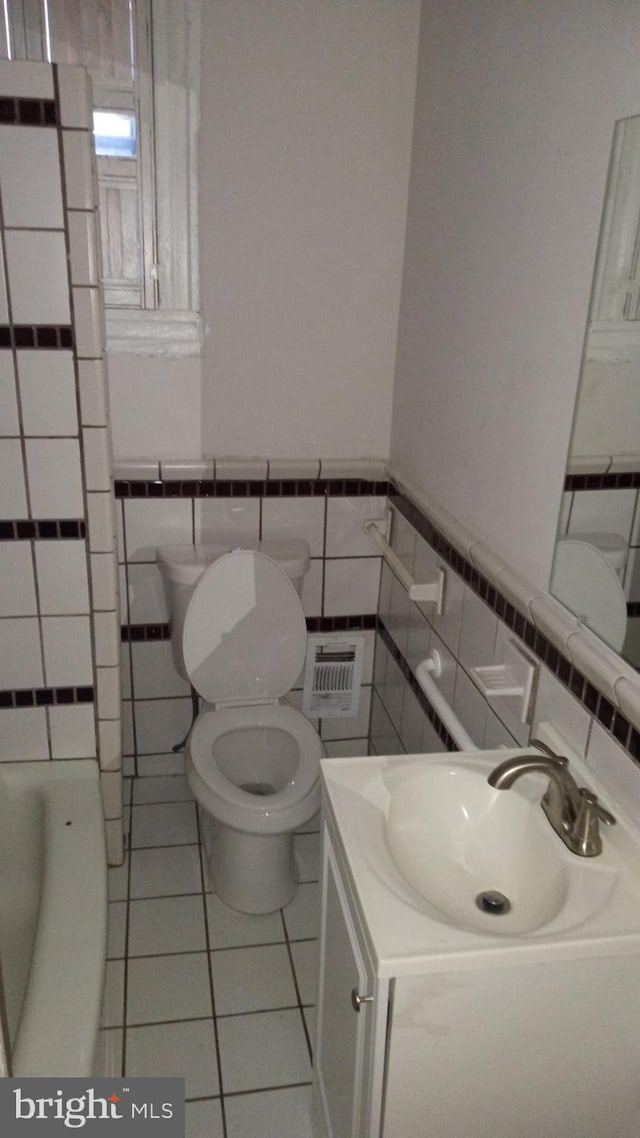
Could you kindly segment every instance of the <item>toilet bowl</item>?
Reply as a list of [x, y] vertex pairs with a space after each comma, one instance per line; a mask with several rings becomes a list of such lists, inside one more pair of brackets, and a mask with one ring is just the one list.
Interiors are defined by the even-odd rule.
[[268, 555], [260, 548], [225, 551], [224, 547], [163, 547], [157, 553], [172, 618], [172, 637], [176, 666], [204, 699], [185, 748], [185, 773], [199, 806], [202, 838], [212, 888], [231, 906], [247, 913], [267, 913], [284, 906], [293, 896], [298, 885], [293, 849], [293, 831], [308, 821], [320, 806], [319, 760], [324, 750], [318, 734], [301, 712], [281, 701], [300, 675], [306, 652], [306, 623], [294, 580], [300, 585], [309, 560], [306, 542], [270, 543]]

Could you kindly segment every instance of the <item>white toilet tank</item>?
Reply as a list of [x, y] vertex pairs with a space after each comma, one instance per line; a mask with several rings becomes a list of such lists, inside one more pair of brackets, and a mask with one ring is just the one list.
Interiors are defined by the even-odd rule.
[[276, 561], [287, 574], [300, 597], [303, 581], [310, 565], [310, 551], [307, 541], [300, 539], [283, 539], [235, 543], [231, 540], [158, 547], [156, 551], [156, 558], [161, 574], [170, 617], [173, 657], [178, 672], [187, 680], [182, 645], [184, 621], [191, 597], [198, 582], [209, 565], [220, 557], [238, 548], [261, 552]]

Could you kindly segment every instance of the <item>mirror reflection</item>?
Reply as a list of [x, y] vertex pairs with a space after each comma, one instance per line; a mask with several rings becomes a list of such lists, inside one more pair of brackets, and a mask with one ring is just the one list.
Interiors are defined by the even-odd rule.
[[640, 491], [640, 116], [619, 121], [615, 129], [578, 394], [550, 586], [550, 591], [587, 625], [634, 666], [640, 668], [640, 511], [637, 504]]

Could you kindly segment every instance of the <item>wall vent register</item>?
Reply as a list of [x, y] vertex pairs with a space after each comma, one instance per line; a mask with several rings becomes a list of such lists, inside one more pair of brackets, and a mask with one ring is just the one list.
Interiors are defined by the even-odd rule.
[[309, 636], [308, 641], [303, 690], [303, 713], [307, 716], [324, 718], [356, 715], [358, 711], [364, 655], [365, 638], [360, 636], [338, 641], [334, 638], [318, 636]]

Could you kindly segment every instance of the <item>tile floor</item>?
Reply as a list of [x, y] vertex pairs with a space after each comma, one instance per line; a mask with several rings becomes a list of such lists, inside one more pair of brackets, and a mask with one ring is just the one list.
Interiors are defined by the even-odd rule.
[[301, 881], [296, 898], [282, 911], [254, 918], [233, 911], [209, 892], [200, 857], [197, 812], [188, 785], [182, 776], [136, 778], [126, 784], [130, 802], [130, 852], [122, 869], [110, 870], [109, 937], [106, 990], [101, 1041], [102, 1073], [186, 1077], [186, 1138], [311, 1138], [311, 1053], [317, 973], [319, 825], [316, 817], [294, 837]]

